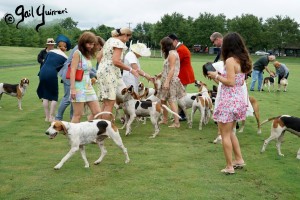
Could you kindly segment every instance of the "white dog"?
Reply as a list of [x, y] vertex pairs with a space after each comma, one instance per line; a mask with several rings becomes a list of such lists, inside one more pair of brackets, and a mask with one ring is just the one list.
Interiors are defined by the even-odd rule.
[[[72, 123], [64, 121], [56, 121], [52, 122], [50, 126], [46, 131], [46, 135], [49, 135], [49, 139], [53, 139], [59, 132], [63, 132], [68, 138], [71, 146], [70, 150], [54, 168], [55, 169], [60, 169], [63, 165], [74, 153], [80, 149], [81, 154], [83, 159], [85, 163], [85, 168], [89, 168], [89, 163], [87, 160], [85, 152], [85, 144], [93, 143], [96, 142], [99, 146], [101, 153], [99, 159], [94, 162], [95, 165], [99, 164], [103, 159], [107, 152], [106, 148], [104, 146], [104, 138], [108, 137], [112, 138], [115, 143], [122, 149], [125, 156], [125, 163], [128, 163], [130, 160], [128, 155], [127, 150], [124, 146], [118, 130], [116, 126], [110, 121], [101, 119], [89, 121], [78, 123]], [[94, 117], [97, 118], [99, 114]]]
[[199, 90], [199, 94], [200, 92], [201, 96], [197, 96], [197, 97], [193, 102], [192, 107], [191, 118], [191, 122], [193, 122], [193, 116], [198, 108], [201, 114], [199, 125], [199, 130], [202, 130], [202, 123], [207, 124], [211, 116], [213, 111], [212, 100], [210, 97], [206, 84], [200, 81], [195, 81], [195, 85], [197, 85]]

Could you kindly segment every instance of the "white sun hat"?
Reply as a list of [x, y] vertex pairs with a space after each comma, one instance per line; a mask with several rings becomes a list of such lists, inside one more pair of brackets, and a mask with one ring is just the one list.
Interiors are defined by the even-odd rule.
[[51, 44], [55, 45], [56, 44], [54, 39], [52, 38], [48, 38], [46, 42], [47, 46], [48, 44], [52, 45]]
[[147, 57], [151, 55], [151, 53], [150, 48], [146, 48], [148, 47], [144, 44], [142, 43], [135, 43], [137, 44], [133, 44], [130, 46], [130, 50], [137, 54], [141, 56]]

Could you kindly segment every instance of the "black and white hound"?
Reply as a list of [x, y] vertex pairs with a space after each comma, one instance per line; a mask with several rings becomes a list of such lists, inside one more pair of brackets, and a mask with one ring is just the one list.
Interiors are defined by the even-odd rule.
[[14, 97], [17, 97], [18, 101], [18, 106], [20, 110], [22, 110], [22, 106], [21, 104], [22, 98], [24, 95], [29, 84], [29, 79], [26, 78], [22, 78], [19, 84], [14, 84], [0, 83], [0, 101], [3, 93], [4, 93]]
[[[63, 165], [76, 151], [80, 150], [83, 159], [85, 163], [85, 168], [89, 168], [89, 163], [87, 160], [85, 150], [85, 144], [94, 143], [96, 142], [99, 146], [101, 153], [99, 158], [94, 163], [95, 165], [99, 164], [107, 153], [107, 151], [104, 145], [104, 139], [108, 137], [112, 139], [122, 150], [125, 155], [125, 163], [128, 163], [130, 160], [128, 155], [127, 150], [124, 146], [117, 127], [110, 121], [101, 119], [94, 119], [96, 120], [87, 121], [79, 123], [72, 123], [64, 121], [56, 121], [52, 122], [50, 126], [46, 131], [46, 135], [49, 135], [49, 138], [52, 139], [60, 132], [61, 132], [68, 137], [71, 146], [70, 150], [54, 168], [55, 169], [60, 169]], [[102, 113], [99, 113], [94, 117], [96, 118]]]
[[[263, 146], [261, 150], [261, 153], [265, 151], [266, 147], [271, 140], [276, 139], [277, 139], [277, 141], [276, 145], [278, 153], [281, 157], [285, 155], [281, 153], [281, 144], [286, 130], [294, 134], [299, 137], [300, 137], [300, 118], [292, 116], [286, 115], [280, 115], [282, 116], [274, 117], [270, 118], [262, 122], [261, 125], [273, 120], [271, 128], [271, 134], [269, 138], [265, 140]], [[300, 159], [300, 147], [297, 153], [297, 159]]]
[[125, 115], [125, 122], [122, 128], [126, 127], [126, 131], [125, 135], [126, 135], [130, 134], [131, 130], [131, 125], [135, 118], [138, 117], [150, 117], [152, 123], [155, 129], [155, 130], [151, 138], [155, 138], [159, 132], [159, 128], [158, 121], [163, 112], [163, 108], [165, 108], [168, 112], [178, 116], [180, 119], [180, 116], [176, 113], [171, 110], [165, 105], [164, 105], [159, 102], [143, 101], [139, 100], [139, 99], [138, 95], [134, 92], [133, 87], [132, 85], [125, 88], [121, 91], [124, 96], [124, 100], [123, 107]]

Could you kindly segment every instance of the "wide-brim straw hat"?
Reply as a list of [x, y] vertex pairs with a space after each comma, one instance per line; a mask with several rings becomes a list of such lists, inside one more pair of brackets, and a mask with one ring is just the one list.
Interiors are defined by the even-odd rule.
[[46, 42], [47, 46], [49, 44], [50, 45], [51, 44], [55, 45], [56, 44], [54, 39], [52, 38], [48, 38]]
[[134, 44], [130, 46], [130, 50], [139, 55], [145, 57], [150, 56], [151, 54], [150, 48], [146, 48], [148, 47], [144, 44], [142, 43], [137, 43], [135, 44]]
[[63, 42], [65, 42], [67, 46], [67, 51], [71, 49], [71, 40], [70, 42], [69, 38], [62, 34], [61, 34], [57, 36], [56, 41], [57, 44], [62, 41]]

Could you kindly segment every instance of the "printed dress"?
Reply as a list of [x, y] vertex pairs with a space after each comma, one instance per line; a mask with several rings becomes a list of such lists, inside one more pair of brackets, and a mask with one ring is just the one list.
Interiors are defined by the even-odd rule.
[[[107, 40], [104, 45], [102, 51], [103, 49], [103, 55], [99, 64], [98, 70], [97, 73], [97, 77], [99, 82], [98, 89], [99, 99], [101, 100], [105, 99], [114, 100], [116, 99], [116, 92], [119, 84], [120, 85], [124, 85], [124, 87], [126, 87], [122, 79], [121, 73], [119, 68], [113, 65], [112, 61], [113, 51], [114, 53], [114, 48], [119, 48], [123, 49], [123, 53], [127, 48], [125, 44], [120, 40], [112, 37]], [[123, 58], [123, 54], [122, 55]]]
[[178, 76], [180, 68], [180, 63], [178, 54], [176, 50], [172, 50], [169, 52], [169, 56], [170, 54], [174, 54], [176, 55], [175, 70], [174, 74], [170, 82], [169, 87], [167, 90], [162, 88], [166, 79], [170, 69], [169, 65], [168, 58], [165, 59], [164, 64], [161, 81], [161, 86], [158, 90], [158, 98], [162, 99], [160, 100], [176, 101], [185, 95], [185, 90]]
[[81, 69], [81, 66], [84, 71], [84, 73], [82, 81], [75, 81], [76, 97], [75, 99], [71, 99], [72, 102], [81, 102], [98, 101], [97, 96], [93, 87], [91, 83], [90, 74], [90, 70], [92, 69], [92, 65], [91, 61], [86, 59], [81, 53], [78, 49], [76, 52], [79, 52], [80, 58], [80, 60], [77, 69]]
[[[239, 73], [235, 75], [235, 86], [225, 86], [223, 83], [221, 86], [220, 95], [220, 99], [218, 104], [214, 111], [213, 117], [215, 121], [225, 123], [236, 121], [245, 120], [246, 116], [247, 106], [244, 95], [243, 88], [242, 88], [244, 81], [245, 77], [245, 73]], [[226, 70], [225, 73], [221, 75], [226, 78]]]

